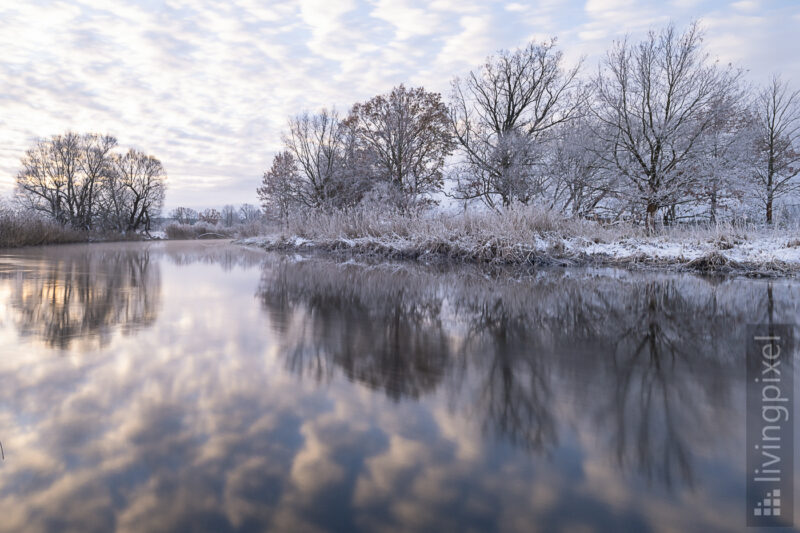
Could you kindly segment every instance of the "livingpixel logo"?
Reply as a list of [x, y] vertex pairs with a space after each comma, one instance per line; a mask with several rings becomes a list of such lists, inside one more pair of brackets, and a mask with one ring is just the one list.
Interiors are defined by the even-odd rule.
[[759, 324], [748, 327], [747, 357], [746, 416], [747, 448], [747, 525], [762, 527], [784, 527], [793, 525], [794, 477], [794, 395], [793, 372], [794, 347], [793, 326], [784, 324]]
[[757, 502], [753, 512], [753, 516], [781, 516], [781, 510], [780, 489], [775, 489], [772, 491], [768, 491], [762, 501]]

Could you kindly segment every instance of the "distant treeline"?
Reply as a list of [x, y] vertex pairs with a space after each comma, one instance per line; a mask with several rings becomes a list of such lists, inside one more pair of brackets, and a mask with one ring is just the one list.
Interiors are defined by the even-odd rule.
[[594, 74], [584, 72], [582, 61], [567, 67], [555, 39], [490, 56], [485, 63], [464, 77], [454, 79], [447, 102], [439, 94], [400, 85], [389, 92], [353, 106], [346, 117], [326, 108], [316, 113], [303, 112], [291, 118], [283, 138], [284, 150], [276, 155], [257, 192], [266, 213], [284, 220], [293, 212], [305, 209], [333, 210], [374, 203], [406, 211], [430, 204], [443, 193], [467, 204], [477, 201], [499, 211], [513, 204], [536, 204], [577, 217], [634, 221], [653, 226], [686, 218], [711, 220], [745, 218], [773, 223], [777, 202], [789, 200], [798, 190], [800, 167], [800, 93], [776, 75], [762, 88], [751, 88], [743, 79], [743, 69], [714, 61], [703, 48], [700, 25], [693, 23], [683, 33], [670, 26], [650, 32], [641, 42], [615, 41]]
[[202, 211], [198, 211], [194, 209], [185, 207], [178, 207], [169, 212], [169, 218], [178, 223], [191, 225], [200, 222], [211, 225], [222, 225], [225, 227], [231, 227], [237, 224], [256, 222], [260, 221], [262, 217], [262, 212], [258, 207], [251, 204], [245, 203], [237, 207], [231, 204], [225, 205], [221, 211], [214, 208], [209, 208]]
[[185, 207], [178, 207], [172, 210], [169, 215], [170, 222], [164, 228], [168, 239], [228, 238], [253, 236], [264, 233], [263, 214], [257, 206], [245, 203], [237, 207], [230, 204], [226, 205], [220, 210], [210, 208], [200, 211]]

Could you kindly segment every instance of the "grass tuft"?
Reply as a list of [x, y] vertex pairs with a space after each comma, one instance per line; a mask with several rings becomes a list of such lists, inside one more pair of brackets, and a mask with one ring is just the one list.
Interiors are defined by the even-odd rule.
[[51, 221], [35, 216], [24, 216], [11, 212], [0, 211], [0, 247], [15, 247], [84, 242], [89, 240], [90, 235], [86, 232], [63, 226]]

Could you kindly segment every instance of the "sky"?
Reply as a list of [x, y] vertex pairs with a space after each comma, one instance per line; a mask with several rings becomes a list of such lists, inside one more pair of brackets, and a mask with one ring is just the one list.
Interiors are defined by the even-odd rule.
[[448, 94], [451, 80], [478, 66], [490, 53], [557, 36], [568, 65], [585, 56], [584, 75], [591, 75], [611, 42], [622, 37], [639, 38], [649, 29], [673, 22], [681, 27], [698, 18], [706, 29], [706, 45], [713, 58], [747, 68], [750, 83], [765, 83], [774, 72], [800, 86], [800, 57], [792, 45], [800, 28], [800, 2], [789, 0], [760, 1], [685, 0], [657, 1], [611, 0], [511, 2], [480, 0], [303, 0], [292, 2], [261, 2], [257, 0], [145, 0], [139, 1], [89, 0], [64, 2], [8, 1], [0, 3], [0, 196], [11, 194], [22, 154], [37, 139], [70, 130], [116, 135], [121, 146], [141, 149], [161, 159], [169, 175], [166, 210], [181, 205], [200, 209], [256, 201], [255, 189], [281, 144], [281, 133], [290, 114], [329, 106], [345, 112], [353, 103], [387, 91], [400, 83]]

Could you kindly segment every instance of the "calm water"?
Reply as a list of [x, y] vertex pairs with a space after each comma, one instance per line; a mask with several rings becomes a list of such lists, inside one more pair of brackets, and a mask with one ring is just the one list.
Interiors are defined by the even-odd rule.
[[377, 266], [266, 254], [223, 243], [172, 242], [65, 246], [0, 252], [0, 437], [6, 458], [0, 462], [0, 531], [585, 531], [744, 531], [744, 325], [750, 322], [797, 322], [800, 290], [798, 281], [725, 280], [649, 273], [552, 271], [512, 281], [468, 269], [446, 272], [404, 264]]

